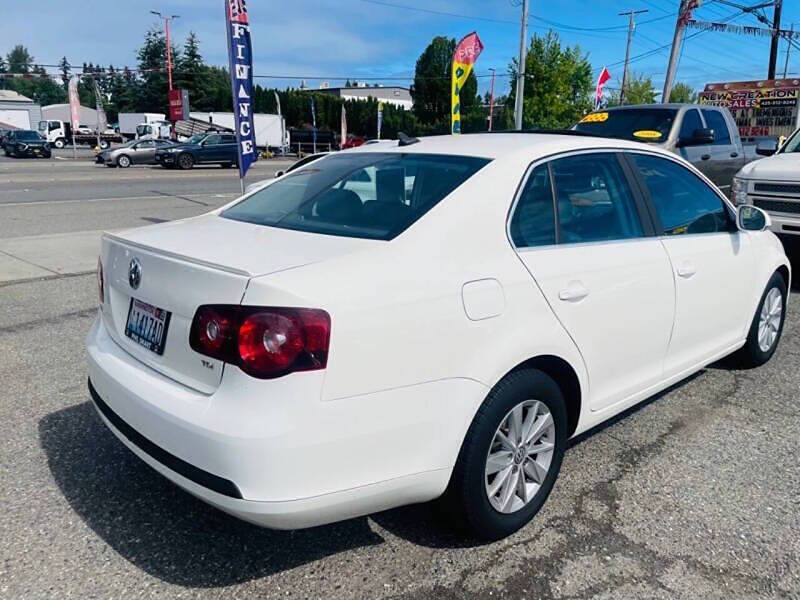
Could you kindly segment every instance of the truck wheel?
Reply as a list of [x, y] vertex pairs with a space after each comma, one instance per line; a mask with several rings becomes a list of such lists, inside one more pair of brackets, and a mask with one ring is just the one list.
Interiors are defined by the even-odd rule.
[[65, 147], [66, 143], [64, 139], [62, 138], [58, 138], [60, 139], [55, 140], [54, 145], [57, 149], [62, 149]]
[[177, 162], [178, 166], [183, 170], [189, 170], [193, 168], [195, 162], [193, 156], [190, 154], [182, 154], [178, 157]]
[[130, 167], [131, 163], [131, 159], [127, 155], [123, 154], [118, 157], [117, 161], [117, 165], [122, 168], [126, 168]]
[[103, 140], [101, 139], [99, 143], [99, 147], [104, 150], [109, 148], [110, 144], [107, 140]]

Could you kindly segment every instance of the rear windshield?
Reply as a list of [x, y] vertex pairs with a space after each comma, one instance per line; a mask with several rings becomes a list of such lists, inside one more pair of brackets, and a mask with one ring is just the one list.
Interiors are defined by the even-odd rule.
[[339, 155], [329, 155], [283, 177], [223, 212], [223, 217], [250, 223], [309, 232], [360, 238], [389, 240], [398, 235], [490, 161], [483, 158], [438, 155], [381, 153], [347, 153]]
[[576, 130], [603, 137], [656, 143], [665, 141], [668, 137], [677, 115], [677, 109], [647, 109], [619, 109], [602, 112], [591, 113], [582, 119], [576, 126]]

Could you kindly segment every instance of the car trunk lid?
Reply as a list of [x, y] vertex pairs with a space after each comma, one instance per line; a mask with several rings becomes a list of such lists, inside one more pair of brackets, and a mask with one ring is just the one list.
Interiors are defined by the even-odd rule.
[[[103, 236], [101, 256], [104, 268], [105, 294], [103, 317], [112, 338], [136, 359], [164, 375], [204, 393], [211, 393], [220, 385], [224, 364], [195, 352], [189, 347], [189, 334], [193, 317], [198, 307], [204, 304], [240, 304], [251, 278], [306, 265], [335, 257], [375, 243], [366, 240], [320, 235], [261, 226], [230, 220], [212, 214], [189, 219]], [[134, 299], [170, 313], [162, 355], [153, 351], [126, 334], [126, 325]], [[139, 266], [139, 282], [131, 281], [131, 270], [134, 259]]]

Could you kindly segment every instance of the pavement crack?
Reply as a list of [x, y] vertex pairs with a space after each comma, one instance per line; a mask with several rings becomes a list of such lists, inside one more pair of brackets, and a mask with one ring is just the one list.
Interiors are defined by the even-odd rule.
[[20, 332], [47, 325], [55, 325], [69, 319], [91, 317], [99, 310], [96, 306], [91, 308], [68, 312], [62, 314], [28, 321], [11, 325], [0, 327], [0, 334], [11, 334]]

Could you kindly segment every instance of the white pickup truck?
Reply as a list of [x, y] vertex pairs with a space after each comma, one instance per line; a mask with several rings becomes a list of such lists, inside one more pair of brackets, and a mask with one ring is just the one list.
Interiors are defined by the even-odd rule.
[[735, 175], [732, 186], [731, 196], [736, 205], [751, 204], [767, 212], [771, 218], [771, 230], [776, 233], [795, 235], [800, 235], [800, 129], [797, 129], [779, 149], [776, 141], [766, 141], [759, 144], [756, 151], [759, 155], [768, 157], [747, 164]]

